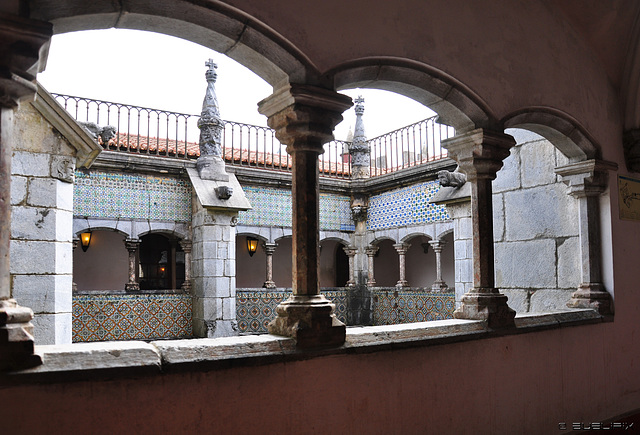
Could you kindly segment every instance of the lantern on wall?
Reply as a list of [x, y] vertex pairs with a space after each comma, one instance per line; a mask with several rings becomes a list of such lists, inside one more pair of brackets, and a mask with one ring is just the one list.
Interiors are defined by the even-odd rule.
[[250, 256], [252, 257], [256, 251], [257, 249], [258, 244], [258, 240], [254, 238], [250, 237], [247, 237], [247, 248]]
[[80, 234], [81, 247], [84, 253], [85, 252], [86, 252], [90, 244], [92, 232], [84, 232]]

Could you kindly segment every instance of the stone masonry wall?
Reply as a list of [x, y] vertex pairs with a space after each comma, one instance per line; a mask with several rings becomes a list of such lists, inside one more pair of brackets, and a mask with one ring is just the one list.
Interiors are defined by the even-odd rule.
[[12, 295], [20, 305], [30, 307], [34, 312], [34, 332], [36, 344], [57, 344], [70, 343], [72, 334], [72, 245], [73, 173], [75, 166], [75, 151], [57, 131], [53, 129], [31, 105], [25, 103], [15, 115], [15, 139], [13, 143], [11, 193], [12, 212], [10, 254]]
[[515, 137], [519, 145], [513, 148], [493, 184], [494, 232], [496, 272], [496, 287], [509, 297], [509, 306], [519, 312], [542, 312], [564, 308], [572, 292], [577, 289], [579, 282], [579, 256], [577, 210], [576, 200], [568, 195], [566, 187], [554, 173], [554, 168], [566, 164], [567, 160], [553, 145], [538, 135], [522, 130], [507, 131]]

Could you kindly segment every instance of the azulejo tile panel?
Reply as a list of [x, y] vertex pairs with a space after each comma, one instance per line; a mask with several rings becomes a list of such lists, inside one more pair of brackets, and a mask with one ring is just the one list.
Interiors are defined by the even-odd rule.
[[448, 319], [453, 318], [453, 312], [455, 308], [455, 293], [435, 293], [417, 290], [398, 291], [392, 290], [372, 290], [373, 319], [374, 325], [383, 325], [418, 322]]
[[87, 173], [77, 170], [74, 188], [74, 215], [103, 218], [119, 218], [165, 220], [183, 222], [191, 222], [191, 187], [188, 181], [170, 177], [101, 172], [94, 171]]
[[[292, 199], [290, 190], [250, 186], [243, 186], [243, 190], [252, 206], [251, 210], [239, 212], [238, 220], [240, 224], [252, 226], [269, 226], [292, 227]], [[351, 217], [350, 200], [348, 196], [321, 193], [319, 201], [320, 205], [320, 229], [328, 230], [354, 231], [355, 227]]]
[[445, 206], [430, 204], [430, 200], [440, 187], [439, 182], [435, 180], [416, 184], [375, 195], [369, 199], [369, 205], [367, 223], [367, 230], [377, 230], [410, 225], [448, 220], [449, 216]]
[[192, 334], [192, 309], [191, 296], [187, 294], [142, 294], [138, 295], [74, 295], [73, 300], [72, 327], [72, 342], [86, 342], [116, 340], [143, 340], [177, 338], [190, 338]]
[[[260, 334], [267, 333], [267, 325], [272, 319], [276, 317], [276, 306], [291, 295], [291, 290], [242, 290], [238, 289], [236, 292], [236, 312], [239, 331], [243, 334]], [[335, 304], [335, 309], [334, 313], [339, 320], [346, 324], [347, 302], [347, 291], [335, 290], [323, 291], [321, 293]]]

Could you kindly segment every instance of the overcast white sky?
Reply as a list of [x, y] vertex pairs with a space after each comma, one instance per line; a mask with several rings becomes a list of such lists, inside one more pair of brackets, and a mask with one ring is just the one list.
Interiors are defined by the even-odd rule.
[[[273, 89], [266, 82], [249, 70], [226, 56], [204, 47], [181, 39], [155, 33], [117, 29], [69, 33], [53, 36], [46, 69], [37, 78], [49, 92], [65, 94], [191, 114], [199, 114], [206, 87], [204, 62], [211, 57], [218, 64], [216, 88], [222, 119], [266, 126], [266, 118], [257, 112], [257, 102], [270, 95]], [[362, 89], [340, 91], [354, 98], [361, 94], [365, 97], [365, 128], [369, 139], [433, 115], [428, 108], [406, 97], [385, 91]], [[348, 131], [355, 123], [355, 114], [352, 108], [343, 115], [345, 119], [335, 130], [336, 139], [345, 139]]]

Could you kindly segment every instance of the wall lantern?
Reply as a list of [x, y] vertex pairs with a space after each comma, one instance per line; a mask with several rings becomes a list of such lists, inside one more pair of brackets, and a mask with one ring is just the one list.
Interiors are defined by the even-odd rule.
[[90, 244], [92, 232], [85, 232], [80, 234], [81, 245], [83, 252], [86, 252]]
[[252, 257], [256, 251], [257, 249], [258, 244], [258, 240], [254, 238], [250, 237], [247, 237], [247, 248], [250, 256]]

